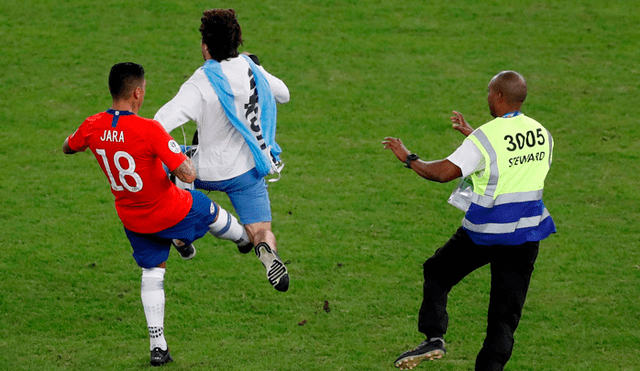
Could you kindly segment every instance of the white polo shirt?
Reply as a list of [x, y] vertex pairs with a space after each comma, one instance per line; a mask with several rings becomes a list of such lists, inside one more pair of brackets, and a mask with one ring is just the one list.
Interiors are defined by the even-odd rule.
[[479, 171], [484, 171], [485, 167], [485, 162], [484, 157], [475, 144], [470, 140], [465, 139], [461, 145], [446, 159], [448, 160], [460, 168], [462, 172], [462, 176], [465, 177]]
[[[197, 122], [199, 144], [197, 153], [193, 159], [199, 179], [206, 181], [218, 181], [230, 179], [243, 174], [255, 167], [253, 156], [241, 133], [231, 124], [215, 92], [202, 68], [199, 68], [181, 87], [176, 96], [159, 110], [154, 117], [169, 132], [189, 121]], [[249, 102], [249, 98], [252, 93], [250, 83], [250, 78], [248, 72], [250, 68], [249, 64], [242, 56], [219, 62], [221, 67], [228, 80], [234, 95]], [[290, 98], [288, 87], [282, 81], [269, 73], [263, 67], [258, 66], [268, 81], [274, 97], [277, 103], [287, 103]]]

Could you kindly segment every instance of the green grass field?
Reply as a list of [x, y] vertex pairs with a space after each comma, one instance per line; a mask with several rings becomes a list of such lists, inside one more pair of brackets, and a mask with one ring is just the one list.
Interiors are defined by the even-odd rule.
[[[175, 360], [167, 370], [391, 370], [397, 355], [423, 340], [416, 328], [422, 281], [421, 264], [459, 227], [462, 214], [445, 202], [454, 185], [429, 183], [406, 169], [380, 143], [385, 136], [396, 136], [424, 159], [440, 159], [452, 153], [463, 137], [449, 127], [451, 110], [461, 111], [474, 128], [491, 119], [486, 104], [486, 84], [496, 72], [514, 68], [528, 78], [529, 96], [523, 110], [551, 130], [556, 142], [553, 167], [546, 183], [545, 202], [554, 218], [559, 232], [543, 242], [508, 370], [640, 370], [640, 239], [639, 152], [640, 8], [635, 1], [449, 1], [445, 2], [357, 0], [344, 1], [290, 0], [239, 1], [5, 0], [0, 4], [0, 231], [0, 370], [134, 370], [150, 368], [146, 324], [140, 300], [140, 274], [115, 211], [109, 187], [91, 153], [63, 156], [61, 143], [88, 116], [110, 107], [107, 74], [114, 62], [140, 62], [147, 71], [147, 96], [139, 115], [150, 117], [175, 94], [183, 81], [201, 64], [198, 27], [201, 11], [214, 7], [236, 8], [246, 41], [242, 50], [256, 53], [265, 67], [289, 85], [292, 102], [279, 107], [278, 139], [286, 165], [282, 180], [270, 187], [275, 232], [282, 258], [288, 260], [292, 283], [288, 294], [277, 293], [268, 283], [256, 257], [240, 255], [233, 245], [208, 236], [197, 243], [198, 257], [185, 263], [172, 251], [165, 281], [167, 300], [165, 332]], [[484, 336], [489, 289], [488, 267], [471, 274], [450, 293], [446, 358], [419, 366], [424, 370], [472, 370]], [[211, 193], [213, 199], [230, 209], [227, 197]], [[182, 143], [179, 129], [172, 134]]]

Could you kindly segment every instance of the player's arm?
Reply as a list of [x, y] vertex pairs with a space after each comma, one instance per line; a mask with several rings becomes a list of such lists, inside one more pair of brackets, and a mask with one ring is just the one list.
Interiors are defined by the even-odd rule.
[[74, 150], [69, 146], [68, 139], [69, 138], [65, 138], [62, 149], [65, 154], [73, 154], [78, 152]]
[[185, 161], [170, 173], [175, 176], [183, 182], [186, 183], [191, 183], [195, 181], [196, 177], [196, 172], [195, 168], [191, 159], [187, 157]]
[[[416, 160], [411, 162], [410, 166], [417, 174], [426, 179], [437, 182], [444, 183], [453, 180], [462, 176], [460, 168], [447, 159], [431, 161]], [[383, 142], [384, 148], [392, 150], [396, 156], [401, 162], [405, 162], [410, 153], [410, 152], [398, 138], [386, 137]]]
[[148, 139], [152, 150], [167, 167], [170, 173], [185, 183], [191, 183], [195, 181], [196, 177], [196, 172], [195, 167], [191, 159], [181, 152], [181, 148], [178, 144], [157, 121], [149, 120], [151, 124], [148, 130]]
[[68, 154], [73, 154], [79, 152], [83, 152], [89, 147], [89, 143], [91, 135], [91, 129], [93, 121], [93, 118], [89, 118], [83, 122], [83, 123], [76, 131], [65, 139], [62, 145], [63, 153]]

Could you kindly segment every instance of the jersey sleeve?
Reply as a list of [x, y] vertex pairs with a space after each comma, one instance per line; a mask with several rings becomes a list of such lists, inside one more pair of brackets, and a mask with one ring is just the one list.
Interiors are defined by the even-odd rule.
[[88, 148], [90, 139], [91, 128], [92, 120], [87, 119], [75, 132], [68, 137], [68, 144], [70, 148], [74, 151], [79, 152], [83, 152]]
[[151, 145], [153, 151], [168, 168], [170, 172], [174, 170], [179, 166], [187, 159], [187, 156], [183, 154], [179, 145], [161, 125], [157, 121], [152, 121], [153, 129], [151, 134], [150, 132]]
[[448, 160], [460, 168], [463, 176], [465, 177], [478, 171], [484, 170], [485, 164], [484, 158], [481, 152], [471, 140], [465, 139], [461, 145], [451, 155], [447, 157]]
[[274, 76], [267, 71], [261, 66], [257, 66], [261, 71], [269, 83], [273, 95], [277, 103], [283, 104], [289, 102], [290, 98], [290, 93], [288, 88], [284, 82], [278, 78]]
[[202, 107], [202, 95], [199, 89], [192, 83], [186, 81], [181, 87], [176, 96], [164, 105], [160, 109], [154, 116], [154, 120], [158, 121], [165, 129], [169, 133], [173, 130], [189, 121], [198, 121], [197, 119]]

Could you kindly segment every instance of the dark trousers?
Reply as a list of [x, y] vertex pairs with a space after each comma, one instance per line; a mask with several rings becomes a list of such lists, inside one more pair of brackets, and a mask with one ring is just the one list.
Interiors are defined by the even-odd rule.
[[486, 336], [482, 349], [476, 359], [475, 371], [502, 370], [511, 356], [514, 342], [513, 334], [518, 326], [538, 251], [539, 242], [529, 242], [515, 246], [495, 245], [491, 246], [477, 245], [469, 238], [463, 228], [459, 228], [447, 243], [436, 251], [434, 255], [424, 263], [424, 273], [423, 300], [419, 314], [419, 331], [425, 334], [427, 338], [444, 336], [448, 325], [448, 314], [446, 310], [448, 294], [452, 287], [470, 273], [486, 264], [490, 264], [491, 272], [491, 287]]

